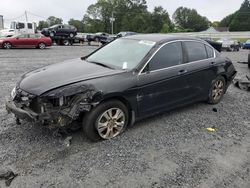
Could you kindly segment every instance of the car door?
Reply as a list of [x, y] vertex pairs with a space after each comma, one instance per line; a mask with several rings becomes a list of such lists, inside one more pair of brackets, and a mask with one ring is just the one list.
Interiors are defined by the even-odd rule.
[[202, 99], [208, 96], [208, 94], [212, 80], [215, 79], [216, 75], [216, 70], [215, 63], [216, 65], [215, 53], [214, 49], [207, 44], [204, 43], [199, 41], [184, 41], [183, 44], [187, 57], [187, 61], [185, 62], [187, 66], [187, 78], [188, 84], [192, 91], [192, 96], [193, 101], [201, 100]]
[[28, 47], [29, 43], [28, 42], [28, 38], [29, 38], [28, 34], [22, 34], [17, 36], [15, 41], [14, 44], [15, 47]]
[[29, 34], [29, 40], [28, 38], [29, 44], [29, 46], [36, 47], [38, 44], [38, 39], [39, 41], [38, 36], [38, 35], [33, 34]]
[[146, 116], [150, 114], [175, 107], [184, 104], [188, 99], [191, 94], [187, 84], [186, 77], [187, 71], [186, 64], [182, 64], [183, 60], [183, 55], [182, 46], [181, 42], [172, 42], [166, 44], [161, 47], [149, 61], [147, 65], [144, 69], [141, 74], [138, 75], [138, 93], [137, 97], [138, 105], [138, 111], [140, 116]]

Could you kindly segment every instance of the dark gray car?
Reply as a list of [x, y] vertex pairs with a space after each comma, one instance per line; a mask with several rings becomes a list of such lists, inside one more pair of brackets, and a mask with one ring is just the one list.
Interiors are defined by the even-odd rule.
[[221, 56], [213, 47], [203, 40], [194, 38], [173, 36], [169, 35], [150, 34], [148, 35], [135, 35], [118, 39], [95, 51], [88, 56], [58, 64], [54, 64], [28, 73], [23, 76], [11, 93], [11, 99], [6, 102], [7, 111], [14, 113], [18, 119], [24, 119], [34, 122], [39, 122], [45, 125], [64, 126], [70, 126], [73, 121], [81, 119], [85, 135], [90, 139], [95, 141], [101, 139], [110, 139], [116, 137], [126, 129], [127, 125], [131, 124], [140, 119], [185, 105], [200, 101], [205, 101], [211, 104], [216, 104], [220, 102], [228, 87], [236, 74], [235, 68], [230, 60]]

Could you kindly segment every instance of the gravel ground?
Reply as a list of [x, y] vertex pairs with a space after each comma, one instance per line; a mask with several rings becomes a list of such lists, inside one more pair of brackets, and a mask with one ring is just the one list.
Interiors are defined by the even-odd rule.
[[[45, 128], [35, 126], [29, 123], [25, 123], [17, 126], [12, 115], [7, 115], [4, 105], [4, 101], [22, 74], [33, 69], [65, 60], [82, 56], [94, 50], [97, 47], [79, 46], [70, 47], [54, 47], [44, 50], [30, 49], [8, 50], [0, 50], [0, 163], [0, 171], [10, 169], [19, 174], [12, 182], [11, 187], [26, 188], [75, 187], [131, 187], [172, 187], [177, 188], [181, 187], [224, 188], [229, 187], [250, 188], [250, 93], [231, 86], [221, 103], [215, 106], [199, 103], [141, 121], [132, 126], [122, 135], [112, 140], [96, 143], [91, 143], [83, 136], [81, 130], [71, 134], [72, 138], [71, 146], [67, 147], [62, 138], [53, 137], [52, 131]], [[250, 75], [247, 65], [235, 63], [239, 61], [247, 61], [247, 50], [239, 52], [226, 52], [222, 54], [232, 59], [238, 72], [238, 77], [243, 78], [246, 74]], [[207, 132], [207, 127], [215, 127], [216, 132]], [[0, 181], [0, 187], [5, 187], [4, 181]], [[219, 112], [214, 112], [212, 108], [217, 108]]]

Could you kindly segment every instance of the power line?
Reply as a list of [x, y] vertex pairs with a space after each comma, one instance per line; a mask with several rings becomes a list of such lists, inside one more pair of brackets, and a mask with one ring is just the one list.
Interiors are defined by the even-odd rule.
[[47, 18], [43, 16], [38, 15], [29, 11], [27, 11], [28, 13], [36, 17], [42, 18], [46, 20]]
[[14, 18], [6, 18], [8, 19], [4, 18], [5, 21], [9, 21], [18, 19], [25, 16], [25, 14], [23, 14], [19, 16]]

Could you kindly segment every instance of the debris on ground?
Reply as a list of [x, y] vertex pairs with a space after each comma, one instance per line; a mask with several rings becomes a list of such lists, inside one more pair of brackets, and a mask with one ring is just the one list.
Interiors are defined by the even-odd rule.
[[216, 108], [211, 109], [214, 111], [212, 112], [218, 112], [218, 109]]
[[73, 137], [69, 136], [64, 140], [64, 144], [68, 147], [72, 144], [71, 143], [72, 138]]
[[246, 75], [247, 80], [238, 79], [234, 79], [234, 81], [233, 81], [235, 86], [241, 89], [242, 90], [246, 91], [250, 91], [250, 78], [247, 76]]
[[213, 128], [209, 127], [208, 129], [207, 127], [207, 131], [211, 132], [215, 132], [215, 128]]
[[18, 174], [16, 174], [12, 171], [9, 170], [9, 171], [1, 173], [0, 176], [0, 180], [5, 180], [5, 184], [7, 187], [10, 186], [11, 182], [13, 181], [16, 176], [18, 176]]

